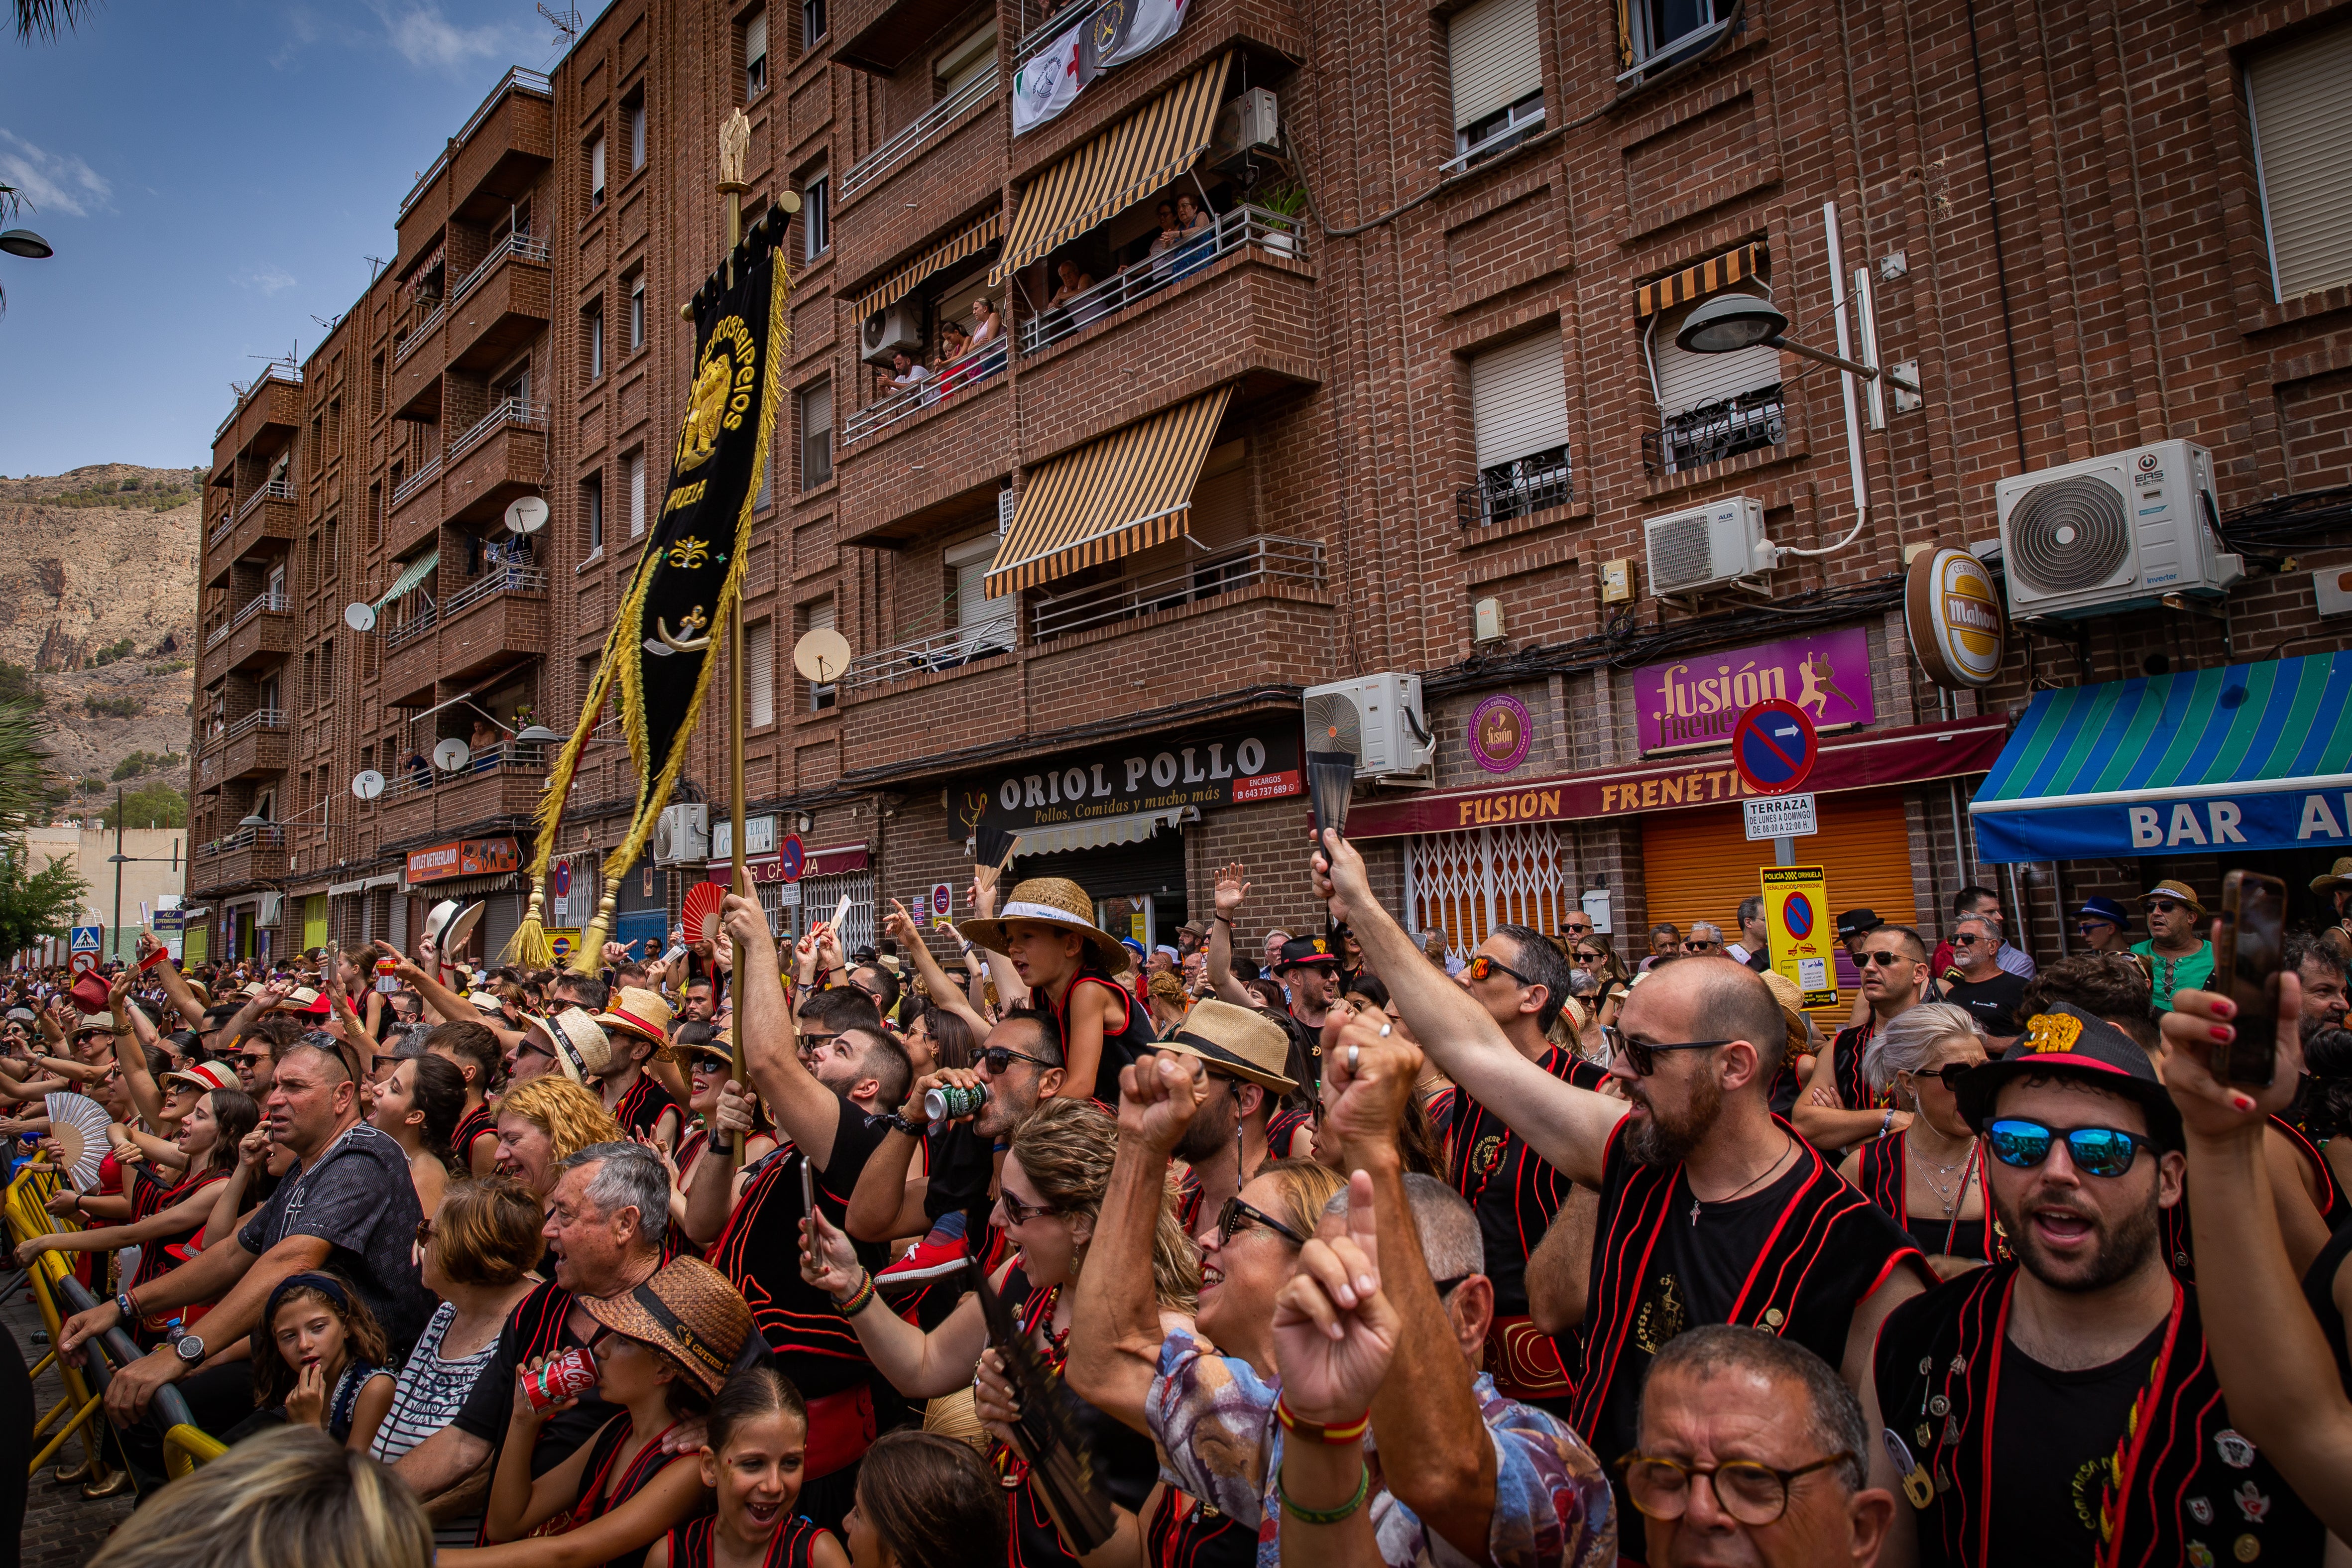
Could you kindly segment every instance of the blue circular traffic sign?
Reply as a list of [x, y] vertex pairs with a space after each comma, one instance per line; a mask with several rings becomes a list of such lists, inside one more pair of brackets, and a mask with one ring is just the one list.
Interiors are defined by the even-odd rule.
[[1791, 937], [1801, 941], [1809, 938], [1814, 926], [1815, 915], [1809, 898], [1801, 891], [1790, 893], [1784, 901], [1782, 911], [1783, 921]]
[[805, 871], [806, 855], [803, 840], [796, 835], [787, 835], [779, 847], [778, 855], [780, 876], [784, 882], [790, 883], [798, 881]]
[[1761, 795], [1780, 795], [1798, 790], [1811, 774], [1819, 752], [1818, 734], [1811, 716], [1784, 699], [1767, 699], [1745, 710], [1735, 722], [1732, 734], [1734, 763], [1750, 791]]

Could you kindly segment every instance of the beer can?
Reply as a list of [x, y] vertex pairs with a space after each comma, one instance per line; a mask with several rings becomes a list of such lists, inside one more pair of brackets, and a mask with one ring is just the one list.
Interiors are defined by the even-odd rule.
[[952, 1121], [972, 1115], [989, 1100], [989, 1090], [986, 1085], [976, 1084], [966, 1086], [949, 1083], [937, 1086], [926, 1092], [923, 1104], [927, 1114], [932, 1121]]
[[584, 1346], [564, 1351], [525, 1376], [523, 1387], [534, 1409], [543, 1412], [562, 1400], [588, 1394], [597, 1386], [599, 1376], [593, 1355]]

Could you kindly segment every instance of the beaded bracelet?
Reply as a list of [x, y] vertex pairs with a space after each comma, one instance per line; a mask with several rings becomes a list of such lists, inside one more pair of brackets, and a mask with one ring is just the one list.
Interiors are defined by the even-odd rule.
[[1301, 1522], [1311, 1525], [1333, 1525], [1343, 1521], [1353, 1515], [1364, 1504], [1369, 1493], [1369, 1467], [1363, 1465], [1360, 1469], [1359, 1486], [1347, 1502], [1336, 1509], [1321, 1510], [1304, 1508], [1288, 1495], [1277, 1471], [1276, 1491], [1282, 1508]]
[[853, 1318], [873, 1301], [877, 1292], [873, 1277], [869, 1271], [866, 1276], [858, 1290], [845, 1302], [835, 1303], [835, 1311], [845, 1319]]
[[1369, 1425], [1369, 1410], [1349, 1423], [1333, 1425], [1312, 1423], [1297, 1416], [1282, 1396], [1277, 1394], [1276, 1415], [1285, 1429], [1299, 1438], [1331, 1446], [1344, 1446], [1361, 1439]]

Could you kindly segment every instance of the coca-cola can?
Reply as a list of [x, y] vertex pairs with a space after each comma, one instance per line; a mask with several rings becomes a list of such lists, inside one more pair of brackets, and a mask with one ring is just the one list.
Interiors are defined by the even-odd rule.
[[989, 1089], [985, 1084], [959, 1085], [945, 1082], [927, 1091], [924, 1098], [924, 1106], [927, 1116], [935, 1121], [950, 1121], [969, 1116], [976, 1112], [989, 1100]]
[[584, 1346], [563, 1351], [524, 1376], [523, 1388], [534, 1409], [542, 1412], [563, 1400], [585, 1394], [595, 1388], [600, 1379], [593, 1355]]

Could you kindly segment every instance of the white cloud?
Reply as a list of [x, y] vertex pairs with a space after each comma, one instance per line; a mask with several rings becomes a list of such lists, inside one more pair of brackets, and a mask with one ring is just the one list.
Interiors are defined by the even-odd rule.
[[241, 287], [257, 290], [266, 296], [272, 297], [297, 285], [299, 279], [273, 264], [249, 269], [233, 279]]
[[111, 194], [110, 184], [78, 155], [52, 153], [0, 127], [0, 182], [18, 188], [28, 205], [42, 213], [87, 217], [93, 207], [106, 207]]
[[468, 28], [449, 21], [436, 3], [390, 4], [387, 0], [373, 0], [373, 6], [383, 23], [390, 43], [414, 67], [446, 70], [466, 67], [478, 59], [508, 54], [511, 49], [505, 27], [495, 24]]

